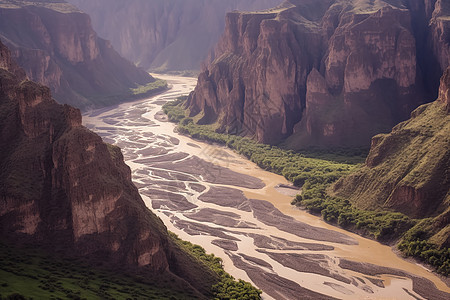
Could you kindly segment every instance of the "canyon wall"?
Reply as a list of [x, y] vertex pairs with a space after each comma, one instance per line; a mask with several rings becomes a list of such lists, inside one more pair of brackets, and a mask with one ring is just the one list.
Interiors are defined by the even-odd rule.
[[[387, 209], [399, 211], [415, 218], [436, 217], [435, 221], [438, 228], [448, 227], [450, 216], [450, 195], [449, 191], [450, 183], [450, 104], [449, 100], [450, 82], [450, 67], [442, 77], [438, 98], [435, 102], [423, 105], [414, 110], [410, 119], [395, 126], [390, 133], [377, 135], [372, 138], [372, 145], [364, 167], [358, 171], [337, 181], [329, 191], [333, 194], [348, 199], [361, 208], [368, 209]], [[450, 240], [447, 232], [444, 240], [448, 248]]]
[[162, 221], [146, 207], [131, 179], [131, 170], [124, 162], [122, 154], [118, 147], [103, 143], [100, 137], [82, 126], [80, 110], [67, 105], [59, 105], [52, 98], [49, 88], [26, 79], [25, 74], [11, 59], [9, 51], [0, 42], [0, 160], [0, 238], [4, 241], [17, 243], [26, 242], [58, 254], [73, 257], [83, 257], [96, 263], [102, 262], [120, 268], [141, 268], [151, 275], [179, 273], [186, 287], [186, 291], [199, 290], [206, 295], [210, 295], [210, 289], [216, 279], [209, 271], [180, 249], [172, 242]]
[[153, 82], [155, 79], [123, 58], [114, 50], [109, 42], [99, 38], [92, 28], [89, 16], [64, 1], [16, 1], [2, 0], [0, 4], [0, 38], [11, 50], [14, 58], [25, 71], [31, 79], [50, 87], [56, 99], [61, 103], [66, 103], [82, 109], [104, 106], [115, 104], [127, 98], [135, 97], [130, 89]]
[[225, 13], [236, 9], [246, 11], [264, 9], [278, 5], [283, 0], [155, 0], [151, 1], [139, 0], [124, 1], [120, 0], [68, 0], [75, 5], [90, 15], [95, 29], [99, 35], [111, 41], [112, 45], [125, 57], [143, 68], [158, 71], [191, 70], [200, 70], [202, 61], [207, 57], [210, 49], [218, 40], [224, 28], [224, 19]]
[[201, 124], [217, 123], [219, 131], [251, 136], [262, 142], [274, 144], [286, 140], [285, 146], [296, 149], [316, 146], [325, 147], [341, 147], [368, 146], [373, 135], [382, 132], [388, 132], [395, 124], [408, 118], [411, 111], [422, 103], [431, 101], [436, 98], [440, 74], [448, 65], [447, 51], [450, 39], [447, 33], [449, 21], [444, 1], [412, 1], [290, 0], [271, 10], [258, 13], [232, 12], [227, 14], [225, 31], [206, 67], [200, 75], [198, 85], [187, 101], [187, 105], [194, 120]]

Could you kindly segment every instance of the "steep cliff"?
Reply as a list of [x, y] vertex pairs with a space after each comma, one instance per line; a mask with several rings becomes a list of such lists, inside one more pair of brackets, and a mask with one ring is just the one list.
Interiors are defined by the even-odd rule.
[[132, 89], [155, 81], [152, 77], [121, 57], [112, 47], [109, 42], [99, 38], [92, 28], [89, 16], [64, 1], [18, 1], [2, 0], [0, 4], [0, 39], [11, 49], [13, 56], [20, 66], [24, 68], [29, 77], [33, 80], [49, 86], [57, 100], [61, 103], [66, 103], [82, 109], [114, 104], [125, 99], [134, 97]]
[[[448, 66], [445, 51], [449, 44], [449, 37], [439, 29], [433, 29], [433, 25], [446, 27], [449, 23], [444, 10], [438, 14], [439, 8], [446, 6], [440, 1], [418, 1], [290, 0], [269, 11], [258, 13], [248, 13], [234, 12], [227, 14], [225, 31], [206, 69], [200, 74], [198, 85], [187, 101], [190, 114], [200, 124], [217, 123], [218, 130], [251, 136], [264, 143], [278, 143], [287, 137], [286, 146], [294, 148], [317, 146], [368, 146], [373, 135], [382, 132], [388, 132], [395, 124], [406, 119], [411, 111], [425, 100], [430, 101], [436, 97], [438, 81], [432, 76]], [[438, 56], [443, 57], [438, 64]]]
[[449, 107], [450, 67], [442, 77], [438, 100], [432, 103], [421, 106], [413, 112], [410, 119], [394, 127], [390, 134], [380, 134], [372, 138], [372, 146], [365, 165], [361, 170], [338, 181], [333, 187], [333, 193], [349, 199], [359, 207], [373, 209], [381, 208], [397, 210], [415, 218], [434, 217], [440, 214], [447, 220], [444, 225], [448, 225], [448, 218], [450, 203], [450, 115]]
[[119, 0], [68, 0], [90, 15], [95, 29], [99, 35], [111, 41], [112, 45], [125, 57], [146, 69], [161, 71], [186, 70], [200, 70], [201, 63], [207, 56], [211, 47], [217, 42], [224, 28], [224, 17], [226, 12], [236, 9], [243, 10], [253, 10], [269, 8], [279, 4], [281, 0], [156, 0], [150, 1], [140, 0], [123, 1]]
[[178, 248], [169, 238], [165, 226], [145, 205], [131, 179], [130, 168], [124, 163], [120, 148], [103, 143], [101, 138], [81, 125], [81, 111], [70, 106], [57, 104], [51, 97], [50, 89], [26, 79], [23, 73], [11, 59], [6, 47], [0, 43], [0, 157], [0, 236], [2, 240], [32, 242], [48, 250], [76, 257], [80, 256], [126, 268], [140, 267], [152, 274], [179, 274], [183, 276], [187, 290], [193, 290], [187, 281], [206, 294], [210, 293], [209, 289], [216, 279], [213, 275]]

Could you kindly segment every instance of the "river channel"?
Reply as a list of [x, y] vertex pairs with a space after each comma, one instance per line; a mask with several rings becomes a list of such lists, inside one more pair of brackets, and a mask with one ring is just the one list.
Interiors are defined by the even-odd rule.
[[175, 125], [168, 122], [160, 107], [166, 102], [187, 94], [196, 86], [195, 78], [157, 75], [170, 83], [171, 89], [152, 98], [92, 111], [83, 116], [83, 124], [101, 136], [104, 141], [119, 146], [124, 154], [126, 162], [132, 169], [133, 181], [138, 188], [147, 206], [161, 218], [169, 230], [175, 233], [183, 239], [198, 244], [223, 259], [225, 270], [235, 277], [249, 281], [262, 290], [264, 299], [450, 299], [450, 288], [439, 278], [422, 266], [400, 258], [389, 247], [329, 225], [320, 219], [290, 205], [293, 196], [297, 193], [283, 177], [260, 169], [256, 165], [227, 148], [197, 141], [174, 132]]

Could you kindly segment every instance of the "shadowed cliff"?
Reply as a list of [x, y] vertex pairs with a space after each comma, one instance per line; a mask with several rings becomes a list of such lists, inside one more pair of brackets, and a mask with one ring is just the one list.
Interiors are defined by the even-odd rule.
[[81, 125], [81, 111], [70, 106], [57, 104], [51, 97], [49, 88], [28, 80], [24, 72], [12, 61], [10, 53], [4, 45], [0, 43], [0, 154], [0, 238], [9, 243], [31, 243], [45, 250], [71, 257], [84, 257], [92, 262], [109, 264], [119, 269], [138, 269], [151, 276], [170, 276], [174, 283], [184, 285], [187, 292], [196, 294], [200, 298], [211, 293], [211, 286], [219, 280], [213, 273], [179, 248], [169, 237], [166, 229], [161, 220], [146, 207], [136, 188], [131, 181], [131, 171], [125, 163], [119, 148], [102, 142], [101, 138]]
[[55, 98], [61, 103], [66, 103], [84, 110], [89, 108], [106, 106], [137, 97], [132, 90], [155, 81], [151, 76], [123, 58], [114, 50], [109, 42], [99, 38], [92, 28], [89, 16], [64, 1], [28, 1], [22, 0], [18, 1], [2, 0], [0, 4], [0, 38], [11, 50], [14, 58], [32, 80], [50, 87]]

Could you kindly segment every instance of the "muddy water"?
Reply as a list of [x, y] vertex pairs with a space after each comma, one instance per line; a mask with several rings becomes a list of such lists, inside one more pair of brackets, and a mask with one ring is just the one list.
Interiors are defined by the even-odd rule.
[[[450, 290], [442, 281], [422, 266], [401, 259], [392, 252], [391, 248], [328, 225], [319, 218], [308, 214], [289, 205], [295, 191], [282, 185], [290, 185], [283, 177], [261, 170], [257, 166], [226, 148], [196, 141], [174, 132], [175, 126], [167, 121], [161, 111], [162, 103], [188, 93], [194, 88], [197, 80], [190, 78], [163, 76], [173, 87], [168, 91], [150, 99], [90, 112], [84, 116], [84, 124], [102, 136], [105, 141], [121, 147], [127, 163], [132, 169], [133, 179], [146, 203], [164, 222], [168, 228], [184, 239], [200, 245], [223, 259], [225, 269], [235, 277], [250, 281], [263, 290], [265, 299], [333, 298], [348, 299], [446, 299]], [[340, 266], [342, 259], [364, 264], [367, 268]], [[414, 281], [425, 277], [425, 287], [414, 287]]]

